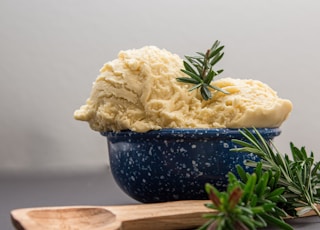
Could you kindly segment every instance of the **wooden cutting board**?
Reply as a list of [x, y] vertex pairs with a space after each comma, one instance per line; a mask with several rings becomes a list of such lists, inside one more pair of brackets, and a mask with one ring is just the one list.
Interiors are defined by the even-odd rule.
[[41, 230], [45, 229], [50, 230], [72, 230], [79, 229], [84, 230], [88, 229], [107, 230], [114, 230], [118, 229], [127, 230], [150, 229], [154, 230], [175, 229], [193, 229], [202, 225], [207, 220], [201, 216], [214, 211], [205, 207], [204, 204], [210, 202], [205, 200], [192, 200], [190, 201], [180, 201], [149, 204], [126, 205], [120, 206], [76, 206], [54, 207], [29, 208], [12, 210], [11, 214], [12, 222], [17, 230]]

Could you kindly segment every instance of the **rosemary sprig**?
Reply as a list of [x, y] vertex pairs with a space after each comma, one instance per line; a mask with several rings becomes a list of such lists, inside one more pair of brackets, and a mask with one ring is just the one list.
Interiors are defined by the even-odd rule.
[[206, 189], [212, 204], [206, 204], [207, 207], [218, 211], [204, 216], [210, 220], [198, 229], [200, 230], [221, 230], [232, 229], [241, 230], [254, 229], [265, 227], [269, 224], [275, 225], [282, 229], [294, 229], [282, 220], [284, 216], [302, 216], [307, 212], [312, 210], [320, 217], [320, 213], [316, 205], [320, 203], [320, 162], [315, 162], [313, 152], [308, 156], [304, 147], [299, 149], [292, 143], [290, 143], [292, 158], [285, 154], [281, 154], [276, 148], [272, 141], [266, 141], [255, 127], [252, 132], [247, 129], [239, 130], [246, 140], [233, 140], [234, 143], [240, 146], [231, 150], [232, 151], [253, 153], [257, 155], [262, 159], [259, 162], [247, 161], [245, 165], [254, 167], [254, 172], [250, 174], [244, 170], [241, 166], [237, 165], [238, 178], [230, 172], [228, 175], [228, 185], [226, 191], [221, 192], [208, 183]]
[[[250, 152], [258, 155], [261, 159], [263, 169], [266, 170], [280, 171], [280, 176], [278, 182], [278, 187], [285, 187], [284, 196], [287, 201], [278, 205], [291, 216], [301, 216], [312, 209], [320, 217], [320, 213], [315, 204], [320, 204], [320, 162], [315, 162], [313, 152], [308, 156], [304, 147], [299, 149], [292, 143], [290, 143], [292, 159], [286, 154], [281, 154], [276, 148], [272, 142], [267, 142], [255, 128], [254, 130], [255, 134], [251, 133], [248, 129], [245, 129], [240, 131], [247, 141], [237, 140], [233, 140], [233, 142], [243, 147], [234, 149], [231, 151], [246, 152]], [[253, 167], [257, 167], [257, 162], [247, 162], [246, 164]]]
[[218, 87], [210, 84], [215, 79], [213, 78], [224, 71], [221, 69], [216, 71], [213, 69], [214, 65], [220, 61], [224, 54], [222, 50], [225, 46], [220, 46], [220, 42], [216, 41], [211, 48], [206, 51], [206, 53], [197, 52], [198, 56], [185, 56], [186, 60], [182, 61], [185, 69], [180, 70], [191, 77], [181, 77], [177, 78], [177, 81], [189, 84], [195, 85], [188, 90], [191, 91], [196, 89], [200, 89], [200, 92], [204, 100], [208, 100], [212, 98], [211, 92], [209, 88], [228, 94], [228, 92]]
[[277, 207], [278, 203], [287, 201], [283, 195], [282, 195], [285, 189], [284, 187], [275, 187], [279, 178], [279, 173], [271, 170], [263, 171], [262, 167], [262, 163], [258, 163], [253, 174], [247, 174], [242, 167], [238, 165], [237, 169], [242, 181], [240, 181], [233, 173], [229, 172], [228, 177], [228, 182], [227, 190], [222, 192], [218, 191], [215, 187], [209, 184], [206, 184], [205, 188], [212, 203], [206, 204], [207, 207], [218, 211], [204, 216], [210, 219], [202, 226], [197, 230], [202, 230], [206, 229], [211, 230], [227, 230], [231, 229], [240, 230], [255, 229], [265, 227], [269, 224], [275, 225], [282, 229], [292, 230], [293, 228], [281, 218], [287, 215], [283, 210]]

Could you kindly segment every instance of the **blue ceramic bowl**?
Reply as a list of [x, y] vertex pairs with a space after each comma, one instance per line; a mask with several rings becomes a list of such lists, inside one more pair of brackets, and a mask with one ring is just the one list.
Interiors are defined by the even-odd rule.
[[[134, 199], [143, 203], [160, 202], [179, 200], [202, 199], [209, 199], [204, 189], [205, 182], [211, 183], [220, 190], [226, 189], [227, 181], [227, 175], [229, 171], [236, 173], [235, 166], [238, 164], [244, 166], [244, 161], [248, 159], [258, 161], [259, 159], [255, 154], [231, 152], [230, 149], [237, 147], [232, 141], [232, 139], [240, 139], [244, 140], [242, 135], [238, 129], [163, 129], [156, 131], [151, 131], [144, 133], [139, 133], [131, 131], [111, 132], [102, 133], [107, 139], [110, 161], [110, 165], [113, 176], [120, 188], [127, 194]], [[279, 128], [264, 128], [258, 130], [263, 137], [267, 140], [271, 140], [280, 134]], [[246, 168], [250, 173], [251, 168]]]

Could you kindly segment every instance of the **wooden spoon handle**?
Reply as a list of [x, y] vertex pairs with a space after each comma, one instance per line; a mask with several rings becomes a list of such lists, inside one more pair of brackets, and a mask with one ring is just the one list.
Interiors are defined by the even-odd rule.
[[113, 212], [121, 222], [121, 229], [126, 230], [150, 229], [154, 230], [167, 229], [188, 229], [195, 228], [200, 226], [208, 220], [203, 218], [203, 214], [214, 212], [203, 205], [209, 202], [204, 200], [190, 200], [188, 201], [181, 201], [158, 203], [154, 204], [132, 205], [125, 206], [107, 207], [107, 209]]

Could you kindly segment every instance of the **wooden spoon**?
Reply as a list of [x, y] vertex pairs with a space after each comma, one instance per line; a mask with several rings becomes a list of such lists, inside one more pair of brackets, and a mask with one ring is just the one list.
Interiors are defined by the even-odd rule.
[[144, 204], [117, 206], [76, 206], [54, 207], [29, 208], [12, 210], [11, 214], [12, 222], [17, 230], [41, 230], [46, 229], [51, 230], [55, 229], [64, 230], [83, 229], [112, 230], [121, 229], [125, 230], [148, 229], [156, 230], [159, 229], [192, 229], [200, 226], [207, 220], [202, 217], [202, 214], [214, 212], [203, 205], [209, 202], [204, 200], [192, 200], [190, 201], [179, 201], [149, 204]]

